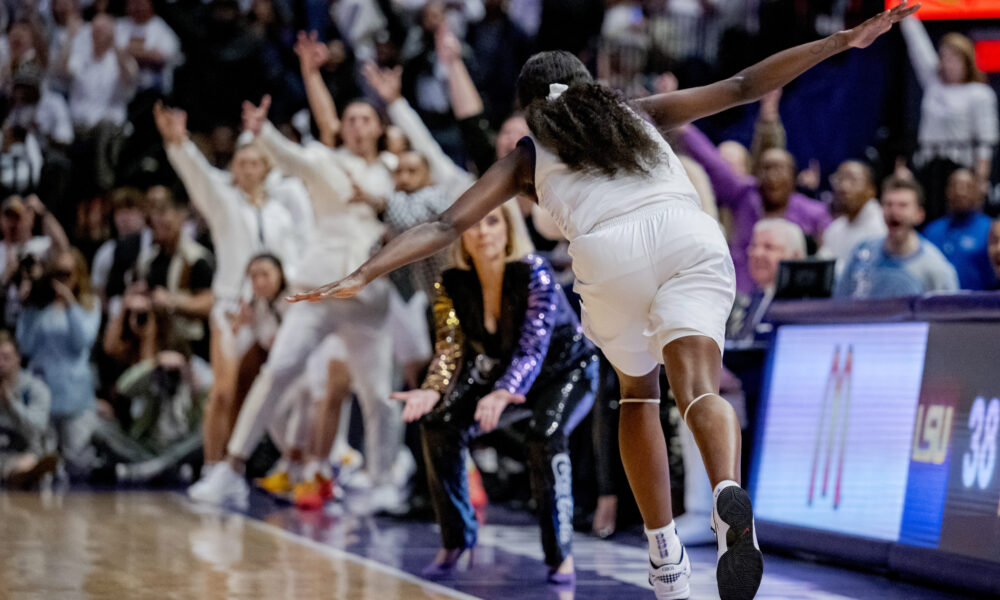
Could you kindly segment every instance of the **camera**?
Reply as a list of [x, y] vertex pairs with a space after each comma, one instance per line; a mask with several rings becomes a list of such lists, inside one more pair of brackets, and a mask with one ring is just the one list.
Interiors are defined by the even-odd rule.
[[51, 277], [45, 273], [43, 264], [32, 255], [28, 254], [21, 259], [18, 270], [13, 279], [15, 285], [20, 286], [24, 281], [31, 282], [27, 297], [23, 300], [24, 305], [38, 308], [42, 308], [52, 303], [56, 296]]
[[182, 371], [178, 368], [159, 365], [154, 369], [152, 376], [152, 382], [153, 388], [161, 398], [170, 398], [176, 395], [182, 381]]

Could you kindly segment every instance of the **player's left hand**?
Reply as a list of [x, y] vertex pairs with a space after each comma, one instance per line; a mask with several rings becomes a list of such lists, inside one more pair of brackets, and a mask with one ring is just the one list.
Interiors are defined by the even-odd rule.
[[289, 302], [299, 302], [303, 301], [316, 302], [331, 298], [350, 298], [356, 296], [368, 283], [362, 275], [355, 273], [338, 281], [310, 290], [290, 296], [285, 299]]
[[481, 431], [485, 433], [491, 431], [497, 427], [500, 416], [505, 408], [511, 404], [519, 404], [524, 403], [526, 399], [524, 395], [515, 395], [506, 390], [496, 390], [483, 397], [479, 402], [473, 418], [479, 423]]
[[866, 48], [883, 34], [889, 31], [894, 24], [917, 12], [921, 4], [910, 5], [909, 0], [903, 0], [900, 4], [889, 10], [882, 12], [859, 25], [847, 31], [849, 46], [855, 48]]

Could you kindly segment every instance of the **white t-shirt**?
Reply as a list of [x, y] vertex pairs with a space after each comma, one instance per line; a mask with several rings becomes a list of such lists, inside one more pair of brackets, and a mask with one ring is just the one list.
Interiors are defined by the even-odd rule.
[[179, 39], [173, 31], [162, 18], [155, 16], [144, 24], [139, 24], [126, 16], [117, 20], [115, 31], [115, 42], [118, 47], [127, 47], [132, 39], [138, 39], [143, 41], [143, 49], [148, 50], [157, 50], [163, 55], [164, 63], [162, 67], [155, 69], [141, 67], [139, 72], [138, 89], [142, 90], [156, 88], [168, 93], [172, 87], [172, 73], [181, 56]]
[[116, 55], [113, 50], [107, 50], [102, 57], [94, 57], [91, 32], [87, 25], [76, 36], [68, 67], [70, 78], [69, 106], [74, 125], [89, 129], [105, 119], [119, 125], [125, 122], [127, 114], [127, 105], [134, 95], [135, 91], [134, 85], [122, 80]]
[[823, 234], [823, 245], [818, 252], [821, 257], [836, 259], [836, 272], [838, 277], [851, 257], [855, 248], [861, 243], [870, 239], [884, 237], [887, 233], [887, 227], [885, 223], [882, 209], [877, 200], [871, 199], [864, 206], [854, 221], [850, 221], [846, 215], [842, 215], [833, 221]]

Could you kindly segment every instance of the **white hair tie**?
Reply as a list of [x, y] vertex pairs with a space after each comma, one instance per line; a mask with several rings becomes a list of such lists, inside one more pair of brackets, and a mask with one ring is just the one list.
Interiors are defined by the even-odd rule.
[[567, 85], [559, 83], [551, 83], [549, 87], [549, 94], [546, 99], [551, 101], [557, 99], [568, 89]]

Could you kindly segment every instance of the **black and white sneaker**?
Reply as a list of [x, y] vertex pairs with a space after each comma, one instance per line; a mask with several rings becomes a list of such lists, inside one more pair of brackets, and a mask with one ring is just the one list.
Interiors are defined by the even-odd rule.
[[690, 596], [690, 585], [691, 569], [690, 562], [685, 550], [682, 545], [681, 554], [681, 560], [675, 564], [667, 564], [657, 567], [650, 561], [649, 572], [649, 582], [653, 586], [655, 598], [659, 600], [687, 600]]
[[717, 582], [721, 600], [752, 600], [758, 589], [763, 575], [763, 558], [757, 542], [751, 501], [747, 492], [736, 485], [721, 489], [716, 498], [712, 518], [712, 529], [716, 535], [718, 549]]

